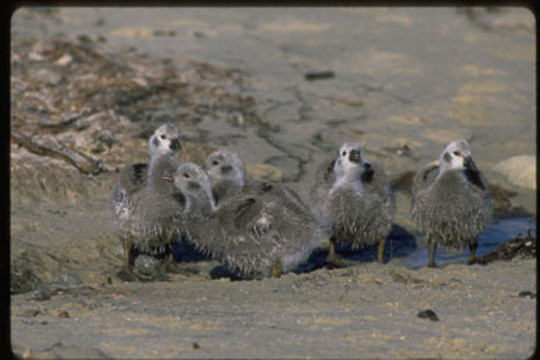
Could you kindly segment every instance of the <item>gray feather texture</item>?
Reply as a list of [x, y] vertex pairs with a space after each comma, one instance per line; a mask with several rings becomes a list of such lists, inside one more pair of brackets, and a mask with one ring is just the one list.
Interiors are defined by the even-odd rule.
[[176, 219], [179, 205], [184, 201], [181, 193], [177, 190], [172, 182], [163, 180], [163, 175], [172, 177], [179, 163], [174, 155], [180, 147], [177, 127], [171, 124], [166, 124], [159, 127], [149, 139], [150, 160], [149, 164], [142, 163], [126, 166], [120, 173], [110, 199], [110, 217], [113, 227], [120, 238], [131, 238], [135, 247], [141, 251], [148, 253], [161, 252], [164, 245], [169, 243], [171, 238], [178, 238], [178, 231], [172, 225], [171, 220], [176, 225]]
[[438, 164], [431, 164], [418, 171], [413, 182], [413, 197], [411, 213], [420, 229], [425, 232], [427, 238], [431, 238], [441, 245], [448, 247], [461, 249], [476, 241], [478, 236], [491, 221], [492, 207], [492, 202], [487, 183], [483, 175], [474, 165], [468, 143], [464, 140], [458, 140], [449, 143], [441, 154]]
[[366, 161], [360, 157], [360, 149], [358, 145], [353, 143], [345, 143], [340, 148], [338, 158], [332, 161], [328, 160], [321, 164], [316, 175], [314, 186], [311, 191], [313, 204], [318, 211], [331, 237], [334, 237], [337, 243], [350, 244], [353, 249], [366, 245], [378, 243], [390, 233], [392, 225], [392, 220], [395, 209], [395, 201], [390, 189], [387, 177], [383, 169], [378, 164]]
[[145, 188], [133, 195], [132, 206], [130, 210], [130, 215], [122, 228], [123, 235], [132, 238], [134, 247], [142, 252], [150, 254], [163, 251], [164, 246], [180, 239], [185, 203], [185, 198], [174, 186], [173, 182], [163, 179], [164, 175], [172, 175], [178, 164], [166, 156], [161, 156], [155, 163], [148, 183]]
[[311, 188], [310, 195], [310, 202], [315, 213], [321, 223], [325, 224], [326, 220], [324, 216], [325, 207], [329, 192], [335, 180], [334, 172], [333, 167], [334, 169], [335, 158], [331, 159], [327, 159], [320, 164], [316, 171], [314, 181]]
[[[310, 211], [295, 192], [285, 187], [262, 181], [250, 181], [238, 189], [233, 196], [222, 198], [214, 212], [207, 217], [209, 222], [198, 225], [190, 220], [188, 226], [194, 243], [230, 268], [249, 278], [259, 278], [269, 276], [273, 267], [280, 263], [283, 272], [289, 271], [307, 260], [313, 249], [317, 246], [321, 236], [321, 230]], [[219, 233], [221, 237], [208, 236], [205, 227], [219, 227], [210, 233]], [[220, 184], [218, 177], [207, 181]], [[240, 161], [235, 154], [236, 159], [234, 162]]]

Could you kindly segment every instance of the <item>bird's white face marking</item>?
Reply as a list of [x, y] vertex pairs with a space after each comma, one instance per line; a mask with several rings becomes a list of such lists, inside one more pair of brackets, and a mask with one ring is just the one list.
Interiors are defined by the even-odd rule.
[[363, 171], [363, 166], [364, 162], [361, 157], [361, 153], [360, 148], [356, 143], [344, 143], [339, 150], [338, 157], [334, 166], [334, 171], [337, 179], [343, 176], [358, 174]]
[[471, 151], [468, 142], [465, 140], [458, 140], [449, 142], [441, 154], [439, 160], [440, 173], [449, 170], [462, 170], [469, 167], [472, 162]]
[[206, 173], [204, 170], [195, 164], [191, 163], [184, 163], [176, 169], [174, 176], [174, 182], [176, 187], [181, 191], [187, 195], [190, 195], [199, 198], [204, 194], [210, 202], [213, 211], [215, 208], [215, 202], [212, 194], [212, 190], [210, 182]]
[[360, 182], [358, 181], [365, 170], [365, 163], [361, 156], [360, 147], [355, 143], [344, 143], [339, 150], [338, 157], [334, 165], [334, 172], [336, 180], [332, 187], [331, 192], [335, 189], [345, 184], [353, 184], [361, 186]]
[[210, 178], [216, 181], [223, 180], [230, 180], [239, 185], [240, 186], [244, 186], [245, 182], [245, 171], [244, 166], [239, 157], [234, 153], [223, 150], [219, 150], [214, 152], [208, 156], [204, 166]]
[[176, 126], [172, 124], [165, 124], [157, 128], [149, 140], [149, 147], [151, 158], [159, 155], [172, 155], [176, 153], [181, 147], [178, 137], [178, 130]]

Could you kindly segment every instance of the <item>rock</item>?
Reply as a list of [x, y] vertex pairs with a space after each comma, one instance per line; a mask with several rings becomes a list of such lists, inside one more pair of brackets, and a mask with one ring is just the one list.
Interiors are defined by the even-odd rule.
[[335, 75], [333, 71], [322, 71], [318, 72], [309, 72], [304, 75], [305, 80], [309, 81], [320, 80], [325, 80], [332, 79], [336, 76]]
[[493, 170], [500, 173], [505, 176], [511, 184], [527, 188], [532, 190], [536, 190], [536, 157], [529, 155], [519, 155], [507, 159], [500, 162], [493, 167]]
[[75, 288], [79, 287], [84, 286], [84, 284], [80, 277], [77, 273], [65, 273], [67, 274], [63, 274], [56, 278], [55, 282], [51, 284], [51, 288], [52, 287], [59, 289], [64, 289]]
[[530, 229], [525, 237], [519, 235], [514, 239], [506, 242], [500, 245], [495, 249], [489, 253], [483, 256], [474, 258], [473, 264], [474, 263], [485, 265], [497, 260], [510, 260], [514, 258], [536, 258], [536, 234], [531, 233]]
[[536, 298], [536, 294], [528, 290], [524, 290], [526, 291], [522, 291], [517, 295], [520, 297], [530, 297], [528, 298], [532, 299]]
[[418, 312], [417, 317], [422, 318], [427, 318], [432, 321], [436, 322], [440, 320], [439, 319], [435, 312], [433, 310], [429, 309], [426, 310]]
[[134, 266], [134, 270], [141, 274], [152, 278], [156, 278], [160, 276], [162, 263], [159, 259], [146, 255], [140, 255], [135, 259]]
[[118, 244], [110, 247], [110, 252], [119, 259], [123, 259], [123, 255], [124, 256], [122, 244]]
[[23, 293], [35, 290], [43, 285], [43, 281], [36, 275], [31, 267], [28, 262], [21, 258], [17, 258], [12, 261], [11, 270], [11, 277], [10, 288], [11, 294], [16, 294]]

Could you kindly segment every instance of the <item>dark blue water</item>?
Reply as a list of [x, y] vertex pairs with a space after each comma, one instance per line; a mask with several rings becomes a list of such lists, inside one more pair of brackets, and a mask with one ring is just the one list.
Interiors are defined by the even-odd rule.
[[[391, 233], [387, 239], [384, 254], [384, 262], [392, 261], [413, 269], [426, 267], [429, 255], [423, 235], [414, 234], [399, 226], [394, 225]], [[476, 255], [483, 256], [495, 249], [500, 245], [513, 239], [520, 235], [526, 236], [528, 229], [536, 234], [536, 219], [521, 217], [495, 220], [479, 237], [479, 245]], [[358, 263], [376, 261], [377, 251], [376, 246], [374, 245], [355, 250], [344, 248], [337, 249], [339, 253], [349, 266]], [[438, 247], [435, 258], [437, 267], [443, 267], [449, 264], [467, 264], [469, 249], [464, 249], [463, 251]], [[310, 257], [307, 264], [294, 270], [298, 273], [308, 272], [321, 267], [328, 267], [325, 263], [327, 248], [318, 248]]]
[[[391, 234], [387, 238], [384, 254], [384, 263], [391, 261], [414, 269], [426, 267], [429, 255], [423, 235], [414, 234], [399, 226], [394, 224]], [[536, 233], [536, 222], [535, 218], [515, 217], [496, 220], [479, 236], [479, 245], [476, 255], [481, 256], [488, 254], [502, 244], [516, 238], [519, 235], [525, 236], [530, 229], [532, 233]], [[377, 253], [376, 244], [356, 250], [348, 248], [338, 248], [338, 252], [348, 265], [376, 261]], [[462, 251], [440, 247], [436, 251], [435, 259], [437, 267], [443, 267], [449, 264], [466, 264], [470, 250], [466, 249]], [[185, 242], [174, 245], [174, 256], [177, 261], [188, 262], [196, 262], [210, 258], [196, 251], [194, 247]], [[324, 247], [319, 247], [311, 255], [307, 263], [292, 271], [299, 273], [309, 272], [321, 267], [329, 267], [325, 262], [328, 250]], [[212, 277], [228, 277], [235, 278], [234, 274], [228, 271], [221, 265], [212, 271]]]
[[[503, 243], [513, 239], [520, 235], [525, 235], [529, 229], [536, 234], [536, 223], [535, 219], [520, 217], [513, 218], [499, 219], [486, 228], [483, 233], [479, 236], [479, 246], [477, 250], [476, 256], [482, 256], [487, 254]], [[467, 263], [469, 252], [468, 248], [462, 251], [450, 250], [443, 247], [439, 247], [436, 252], [435, 260], [438, 267], [443, 267], [448, 264], [454, 263], [461, 264]], [[409, 252], [406, 256], [400, 257], [398, 261], [409, 268], [420, 268], [426, 266], [428, 259], [428, 251], [426, 247], [419, 245], [417, 248]]]

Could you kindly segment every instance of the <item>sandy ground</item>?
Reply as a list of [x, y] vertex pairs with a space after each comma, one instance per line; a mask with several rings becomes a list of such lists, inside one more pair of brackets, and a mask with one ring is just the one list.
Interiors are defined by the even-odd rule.
[[[527, 358], [535, 349], [536, 299], [518, 296], [523, 291], [535, 291], [535, 260], [521, 260], [483, 266], [450, 265], [443, 269], [409, 270], [401, 266], [368, 263], [337, 270], [320, 269], [306, 274], [288, 274], [280, 278], [257, 281], [202, 280], [189, 281], [178, 276], [172, 282], [135, 284], [118, 283], [92, 288], [69, 288], [52, 295], [47, 300], [30, 293], [12, 296], [12, 338], [14, 350], [23, 357], [35, 358], [42, 356], [136, 358], [433, 358]], [[418, 317], [418, 313], [428, 309], [434, 311], [439, 321]]]
[[[22, 358], [229, 358], [526, 358], [534, 351], [536, 332], [536, 260], [517, 260], [470, 266], [450, 263], [436, 269], [410, 269], [398, 258], [386, 257], [387, 265], [360, 259], [345, 269], [331, 270], [314, 266], [308, 271], [260, 281], [236, 281], [220, 276], [213, 261], [181, 263], [184, 268], [199, 271], [189, 276], [173, 275], [169, 282], [123, 283], [115, 277], [122, 260], [108, 217], [107, 200], [115, 180], [115, 169], [126, 163], [145, 160], [148, 129], [167, 120], [179, 124], [185, 148], [180, 160], [201, 162], [210, 150], [221, 147], [238, 152], [247, 165], [250, 176], [285, 182], [306, 198], [316, 165], [346, 139], [360, 142], [368, 158], [382, 163], [393, 179], [436, 158], [446, 142], [460, 136], [469, 140], [479, 167], [484, 170], [490, 182], [506, 190], [498, 206], [515, 215], [536, 217], [535, 150], [534, 17], [523, 9], [340, 9], [318, 11], [270, 9], [214, 12], [210, 9], [156, 9], [136, 10], [70, 8], [57, 11], [23, 9], [14, 16], [12, 36], [12, 131], [11, 160], [11, 335], [13, 351]], [[395, 224], [420, 241], [409, 215], [410, 196], [399, 191]], [[306, 74], [332, 70], [335, 76], [330, 80], [307, 81]], [[418, 317], [420, 312], [432, 309], [439, 321]], [[19, 132], [38, 145], [21, 145]], [[317, 252], [326, 252], [324, 240]], [[82, 117], [69, 123], [74, 114]]]

